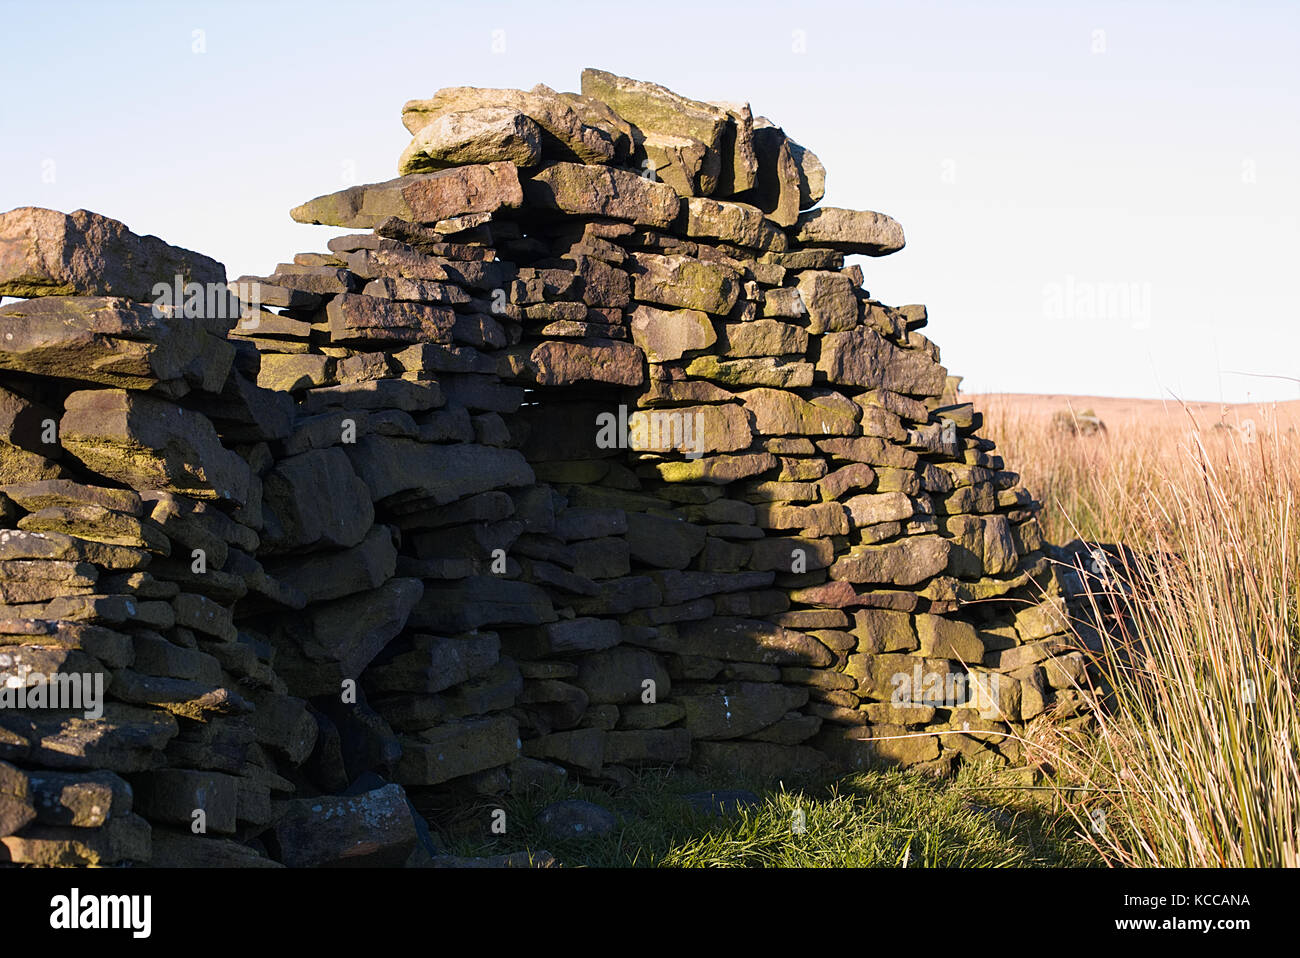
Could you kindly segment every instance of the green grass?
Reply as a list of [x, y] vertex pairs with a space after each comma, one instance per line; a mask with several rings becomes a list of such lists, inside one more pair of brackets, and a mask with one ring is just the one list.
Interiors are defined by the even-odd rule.
[[[976, 867], [1095, 866], [1101, 861], [1079, 833], [1075, 820], [1036, 797], [1051, 794], [1022, 788], [1023, 772], [1008, 779], [985, 767], [967, 767], [951, 782], [902, 771], [871, 772], [830, 780], [764, 788], [749, 786], [761, 803], [721, 817], [696, 812], [680, 798], [685, 794], [717, 788], [746, 788], [743, 783], [703, 778], [686, 771], [648, 770], [617, 793], [581, 785], [498, 801], [485, 800], [464, 812], [444, 836], [449, 854], [474, 857], [547, 850], [565, 867]], [[606, 837], [558, 840], [536, 823], [537, 814], [549, 801], [582, 797], [619, 814], [622, 824]], [[506, 835], [492, 836], [487, 825], [495, 808], [506, 809]], [[793, 827], [801, 811], [805, 830], [798, 834]]]

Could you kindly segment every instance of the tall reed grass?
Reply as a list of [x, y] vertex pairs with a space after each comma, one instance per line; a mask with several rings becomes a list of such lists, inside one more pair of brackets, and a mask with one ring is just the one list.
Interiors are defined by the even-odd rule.
[[1096, 735], [1084, 738], [1046, 725], [1042, 739], [1049, 762], [1077, 789], [1062, 793], [1091, 842], [1109, 863], [1130, 866], [1300, 866], [1300, 514], [1300, 438], [1288, 423], [1262, 416], [1248, 429], [1223, 428], [1184, 408], [1125, 424], [1109, 423], [1106, 433], [1077, 435], [991, 399], [979, 403], [986, 413], [986, 431], [1045, 507], [1040, 519], [1052, 543], [1075, 539], [1124, 546], [1123, 558], [1093, 567], [1083, 605], [1093, 620], [1105, 622], [1097, 664], [1109, 693], [1096, 715]]

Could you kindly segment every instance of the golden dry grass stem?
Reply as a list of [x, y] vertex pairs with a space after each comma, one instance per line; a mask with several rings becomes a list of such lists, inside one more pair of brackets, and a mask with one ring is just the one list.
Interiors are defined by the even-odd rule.
[[1206, 422], [1186, 406], [1085, 436], [991, 399], [982, 404], [987, 433], [1044, 508], [1040, 518], [1050, 542], [1061, 544], [1076, 538], [1125, 547], [1100, 578], [1094, 577], [1086, 600], [1095, 621], [1108, 621], [1100, 669], [1113, 692], [1096, 717], [1097, 735], [1083, 737], [1044, 725], [1038, 737], [1039, 753], [1073, 789], [1060, 794], [1094, 847], [1112, 864], [1132, 866], [1300, 866], [1300, 539], [1296, 511], [1300, 482], [1300, 438], [1293, 427], [1261, 415], [1246, 429]]

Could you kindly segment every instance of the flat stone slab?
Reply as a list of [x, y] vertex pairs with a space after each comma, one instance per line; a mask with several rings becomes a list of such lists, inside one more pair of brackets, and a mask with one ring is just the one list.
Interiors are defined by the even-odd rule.
[[37, 207], [21, 207], [0, 215], [0, 296], [27, 297], [78, 295], [99, 296], [120, 296], [142, 302], [152, 302], [157, 296], [153, 287], [160, 282], [172, 288], [179, 274], [183, 284], [225, 284], [225, 266], [210, 257], [168, 244], [157, 237], [136, 235], [119, 221], [82, 209], [69, 214]]
[[831, 207], [823, 207], [800, 214], [794, 226], [794, 240], [803, 245], [826, 247], [842, 252], [881, 256], [903, 249], [905, 242], [902, 225], [887, 215], [871, 211], [857, 211]]
[[557, 838], [595, 838], [610, 834], [618, 825], [618, 818], [612, 812], [594, 803], [581, 800], [564, 800], [547, 805], [539, 814], [536, 822]]
[[391, 217], [414, 223], [434, 223], [448, 218], [474, 213], [490, 213], [502, 208], [513, 208], [521, 205], [523, 198], [516, 168], [512, 163], [498, 162], [453, 168], [430, 173], [409, 175], [381, 183], [360, 185], [313, 199], [293, 209], [290, 214], [296, 222], [368, 229], [372, 229]]

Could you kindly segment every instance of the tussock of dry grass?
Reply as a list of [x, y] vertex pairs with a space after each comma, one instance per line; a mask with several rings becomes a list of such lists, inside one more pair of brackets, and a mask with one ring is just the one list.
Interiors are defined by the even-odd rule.
[[1295, 866], [1300, 864], [1300, 676], [1300, 533], [1296, 502], [1300, 489], [1300, 437], [1263, 418], [1249, 432], [1217, 427], [1186, 413], [1079, 437], [992, 401], [982, 404], [988, 418], [987, 432], [1045, 507], [1041, 520], [1051, 541], [1060, 544], [1075, 538], [1127, 546], [1130, 560], [1108, 567], [1087, 598], [1096, 617], [1111, 616], [1103, 669], [1114, 692], [1109, 709], [1099, 712], [1096, 740], [1060, 734], [1046, 744], [1053, 764], [1085, 791], [1069, 793], [1072, 809], [1098, 851], [1115, 864], [1166, 866]]

